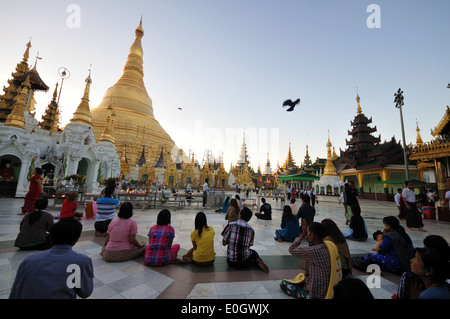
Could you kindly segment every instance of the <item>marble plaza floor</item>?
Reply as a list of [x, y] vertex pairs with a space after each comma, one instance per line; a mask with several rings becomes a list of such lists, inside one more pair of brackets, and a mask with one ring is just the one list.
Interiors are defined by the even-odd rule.
[[[99, 255], [104, 238], [94, 237], [93, 221], [83, 220], [83, 234], [73, 250], [87, 255], [93, 260], [95, 289], [89, 299], [251, 299], [293, 299], [283, 294], [279, 287], [280, 280], [294, 277], [301, 271], [298, 267], [300, 260], [289, 255], [288, 250], [290, 243], [279, 243], [273, 239], [275, 229], [280, 227], [282, 202], [269, 199], [274, 211], [272, 221], [258, 220], [254, 217], [249, 221], [256, 233], [254, 248], [271, 269], [267, 274], [257, 269], [233, 270], [226, 263], [226, 247], [222, 246], [220, 234], [225, 223], [224, 214], [214, 212], [213, 208], [202, 210], [207, 214], [208, 224], [215, 229], [215, 248], [217, 259], [212, 267], [199, 267], [192, 265], [170, 265], [162, 267], [149, 267], [144, 264], [143, 257], [123, 263], [107, 263]], [[23, 252], [14, 247], [14, 243], [22, 216], [18, 216], [24, 199], [10, 199], [0, 198], [0, 299], [7, 299], [17, 270], [23, 259], [35, 252]], [[364, 243], [348, 241], [351, 253], [355, 255], [369, 254], [376, 244], [370, 235], [377, 229], [383, 230], [382, 220], [384, 216], [397, 215], [397, 210], [394, 203], [360, 200], [362, 214], [366, 221], [370, 238]], [[188, 206], [180, 210], [172, 210], [172, 225], [175, 229], [176, 235], [174, 242], [181, 244], [180, 257], [191, 247], [190, 234], [194, 226], [194, 218], [199, 209]], [[342, 205], [338, 205], [338, 197], [319, 196], [316, 211], [315, 221], [320, 221], [325, 218], [332, 218], [343, 231], [347, 230]], [[413, 241], [415, 247], [423, 247], [423, 239], [430, 234], [438, 234], [450, 241], [450, 223], [428, 220], [424, 220], [426, 232], [407, 231]], [[156, 223], [156, 217], [160, 209], [143, 210], [136, 207], [133, 218], [138, 222], [138, 240], [148, 242], [147, 235], [149, 228]], [[399, 277], [388, 273], [382, 273], [381, 288], [370, 288], [376, 299], [389, 299], [397, 290]], [[368, 274], [355, 270], [354, 275], [366, 281]], [[57, 216], [59, 210], [50, 206], [49, 211]], [[307, 245], [306, 240], [301, 245]], [[404, 227], [406, 222], [401, 222]]]

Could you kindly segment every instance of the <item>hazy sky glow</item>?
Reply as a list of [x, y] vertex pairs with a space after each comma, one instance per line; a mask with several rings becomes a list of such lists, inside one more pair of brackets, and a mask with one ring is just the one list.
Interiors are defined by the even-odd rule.
[[[51, 99], [56, 82], [60, 79], [57, 68], [64, 66], [70, 70], [72, 76], [65, 81], [60, 101], [63, 125], [70, 120], [83, 94], [84, 80], [92, 63], [91, 109], [99, 105], [106, 90], [119, 79], [142, 13], [145, 33], [143, 40], [145, 84], [153, 103], [155, 116], [180, 148], [195, 151], [197, 160], [202, 161], [205, 149], [210, 149], [215, 157], [224, 152], [225, 168], [237, 161], [244, 128], [252, 167], [264, 169], [268, 151], [273, 168], [284, 163], [290, 141], [295, 161], [299, 164], [303, 161], [308, 143], [310, 158], [325, 157], [328, 132], [337, 151], [344, 149], [351, 121], [356, 114], [356, 86], [359, 91], [363, 113], [372, 119], [383, 141], [395, 137], [401, 139], [400, 115], [393, 102], [395, 92], [401, 87], [405, 95], [404, 118], [407, 143], [415, 143], [417, 118], [424, 143], [432, 139], [430, 132], [440, 121], [450, 100], [450, 89], [445, 88], [450, 81], [450, 19], [450, 0], [392, 0], [386, 1], [338, 0], [233, 0], [71, 1], [50, 0], [40, 1], [23, 0], [19, 1], [3, 1], [0, 13], [0, 86], [4, 86], [25, 51], [25, 45], [32, 36], [31, 65], [39, 51], [38, 71], [50, 89], [48, 93], [36, 93], [38, 120]], [[372, 14], [366, 10], [371, 3], [380, 7], [381, 28], [368, 28], [367, 18]], [[66, 11], [71, 3], [80, 7], [80, 28], [69, 28], [67, 21], [71, 13]], [[302, 102], [293, 113], [288, 113], [281, 107], [283, 100], [301, 98]]]

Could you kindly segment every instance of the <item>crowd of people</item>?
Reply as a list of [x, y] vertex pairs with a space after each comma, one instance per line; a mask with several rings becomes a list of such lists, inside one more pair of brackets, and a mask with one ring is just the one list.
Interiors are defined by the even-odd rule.
[[[291, 196], [289, 205], [283, 205], [279, 229], [274, 229], [275, 241], [290, 243], [287, 253], [302, 260], [300, 267], [304, 270], [295, 278], [280, 281], [280, 289], [290, 296], [303, 299], [373, 298], [369, 289], [353, 276], [355, 268], [365, 272], [368, 265], [377, 264], [381, 270], [399, 275], [401, 279], [396, 297], [400, 299], [426, 298], [439, 299], [450, 299], [450, 247], [443, 237], [433, 234], [425, 238], [423, 248], [413, 247], [412, 240], [400, 224], [399, 216], [386, 216], [383, 220], [384, 229], [374, 233], [373, 238], [377, 243], [374, 252], [359, 258], [351, 255], [347, 240], [366, 241], [368, 237], [368, 230], [361, 212], [356, 188], [350, 183], [345, 185], [344, 193], [340, 198], [339, 204], [344, 204], [344, 216], [349, 229], [342, 232], [332, 219], [326, 218], [319, 222], [315, 220], [316, 211], [309, 195], [305, 192], [298, 198]], [[77, 212], [76, 194], [70, 194], [64, 202], [57, 223], [51, 214], [47, 212], [48, 201], [44, 196], [35, 200], [34, 209], [25, 214], [21, 223], [15, 246], [22, 250], [41, 250], [23, 260], [19, 268], [9, 298], [86, 298], [93, 292], [93, 268], [91, 259], [72, 250], [82, 231], [81, 215]], [[133, 218], [133, 205], [129, 202], [120, 203], [115, 197], [113, 187], [106, 187], [100, 197], [86, 211], [88, 219], [95, 218], [94, 226], [97, 237], [104, 237], [104, 243], [99, 253], [106, 262], [123, 262], [143, 256], [145, 264], [152, 267], [162, 267], [172, 263], [179, 264], [193, 264], [203, 267], [213, 266], [216, 258], [214, 245], [216, 233], [215, 229], [208, 225], [207, 216], [204, 212], [197, 212], [191, 234], [191, 245], [182, 257], [178, 258], [181, 245], [174, 242], [175, 229], [171, 224], [171, 211], [163, 208], [157, 215], [156, 224], [149, 229], [147, 243], [137, 241], [138, 225]], [[239, 194], [234, 198], [226, 197], [221, 211], [225, 216], [221, 244], [226, 247], [226, 260], [229, 267], [236, 269], [254, 267], [266, 273], [270, 271], [268, 265], [253, 247], [255, 238], [255, 229], [249, 224], [253, 215], [259, 220], [273, 220], [272, 206], [262, 197], [259, 212], [255, 213], [240, 201]], [[424, 231], [416, 206], [416, 199], [411, 197], [412, 185], [408, 182], [401, 196], [406, 208], [406, 224], [408, 229], [417, 228]], [[74, 264], [79, 264], [81, 277], [71, 284], [67, 278], [67, 268]], [[296, 206], [297, 199], [301, 199], [301, 206]], [[43, 295], [41, 287], [48, 287]], [[52, 275], [55, 280], [47, 281]], [[37, 182], [36, 190], [40, 192]], [[84, 283], [80, 289], [79, 282]], [[305, 239], [307, 244], [301, 245]]]

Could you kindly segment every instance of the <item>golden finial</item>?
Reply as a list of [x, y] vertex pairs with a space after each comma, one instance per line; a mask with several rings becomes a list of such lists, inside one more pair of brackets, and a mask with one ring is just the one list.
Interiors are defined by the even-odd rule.
[[23, 56], [23, 61], [26, 62], [28, 61], [29, 57], [29, 51], [32, 46], [31, 43], [31, 36], [30, 39], [28, 43], [26, 44], [27, 48]]
[[358, 105], [357, 108], [357, 114], [360, 115], [362, 114], [362, 109], [360, 105], [360, 99], [358, 91], [357, 94], [356, 100]]
[[143, 15], [141, 15], [140, 23], [138, 27], [137, 27], [135, 31], [136, 35], [137, 36], [141, 36], [141, 38], [144, 34], [144, 31], [142, 25], [142, 23]]
[[423, 145], [423, 141], [421, 137], [420, 131], [420, 127], [419, 129], [417, 118], [416, 121], [416, 133], [417, 131], [416, 144], [417, 146], [421, 146]]
[[91, 75], [91, 71], [92, 65], [90, 65], [89, 74], [85, 81], [87, 83], [86, 84], [83, 97], [81, 100], [81, 102], [78, 107], [74, 114], [73, 119], [72, 117], [71, 122], [77, 122], [89, 125], [90, 127], [92, 124], [92, 118], [90, 110], [89, 102], [89, 98], [90, 86], [92, 83]]

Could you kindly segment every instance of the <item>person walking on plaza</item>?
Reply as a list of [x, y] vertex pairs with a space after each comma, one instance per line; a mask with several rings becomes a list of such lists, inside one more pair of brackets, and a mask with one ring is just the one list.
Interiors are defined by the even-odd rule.
[[258, 219], [268, 220], [270, 220], [272, 219], [271, 214], [272, 216], [272, 209], [270, 204], [266, 202], [265, 198], [261, 198], [262, 205], [261, 205], [260, 210], [257, 214], [256, 212], [255, 215]]
[[96, 231], [95, 235], [98, 237], [106, 237], [108, 228], [110, 222], [114, 219], [115, 215], [115, 210], [119, 205], [119, 200], [114, 196], [115, 189], [113, 186], [109, 186], [104, 189], [104, 196], [98, 199], [97, 200], [97, 211], [96, 222], [94, 223], [94, 227]]
[[207, 197], [209, 190], [209, 183], [208, 185], [209, 179], [207, 178], [206, 177], [205, 182], [203, 185], [203, 207], [205, 207], [207, 202]]
[[32, 177], [30, 178], [29, 189], [25, 197], [24, 204], [21, 209], [23, 211], [17, 215], [24, 215], [31, 212], [35, 210], [35, 202], [39, 199], [40, 195], [44, 193], [42, 182], [42, 174], [43, 172], [41, 168], [35, 168], [32, 173]]
[[221, 234], [223, 237], [222, 242], [223, 246], [227, 246], [227, 264], [232, 268], [240, 269], [255, 266], [259, 267], [263, 272], [267, 273], [269, 272], [269, 268], [260, 257], [256, 251], [250, 248], [254, 244], [255, 231], [248, 223], [252, 216], [252, 212], [249, 208], [245, 207], [240, 213], [240, 218], [238, 221], [227, 224]]
[[50, 249], [30, 255], [19, 265], [9, 298], [12, 299], [68, 299], [87, 298], [92, 294], [94, 286], [94, 276], [92, 259], [85, 255], [75, 252], [72, 248], [77, 242], [81, 234], [83, 226], [79, 221], [71, 218], [61, 220], [53, 225], [50, 230], [50, 234], [53, 245]]
[[354, 181], [349, 181], [347, 190], [347, 205], [348, 207], [355, 206], [355, 205], [359, 206], [359, 203], [358, 198], [359, 194], [354, 184]]
[[398, 220], [405, 220], [406, 218], [405, 208], [405, 204], [402, 198], [402, 193], [403, 189], [402, 188], [398, 188], [397, 191], [397, 193], [394, 197], [395, 202], [397, 206], [399, 213], [397, 217], [400, 219]]
[[121, 262], [131, 260], [140, 256], [144, 253], [146, 244], [143, 242], [139, 243], [136, 239], [136, 237], [138, 230], [137, 222], [131, 218], [133, 215], [133, 205], [129, 202], [125, 202], [120, 207], [117, 218], [112, 220], [108, 227], [108, 234], [105, 240], [101, 253], [100, 253], [104, 260], [108, 262]]
[[349, 206], [347, 204], [347, 196], [349, 185], [350, 184], [346, 183], [344, 185], [344, 191], [341, 192], [339, 200], [339, 204], [341, 204], [342, 202], [344, 209], [344, 216], [346, 220], [346, 224], [347, 226], [350, 222], [351, 216], [351, 210]]
[[416, 197], [414, 191], [414, 187], [412, 182], [408, 181], [405, 188], [402, 193], [403, 200], [406, 207], [406, 225], [409, 230], [413, 230], [413, 228], [417, 228], [421, 231], [425, 231], [424, 226], [422, 219], [421, 213], [419, 211], [417, 207]]

